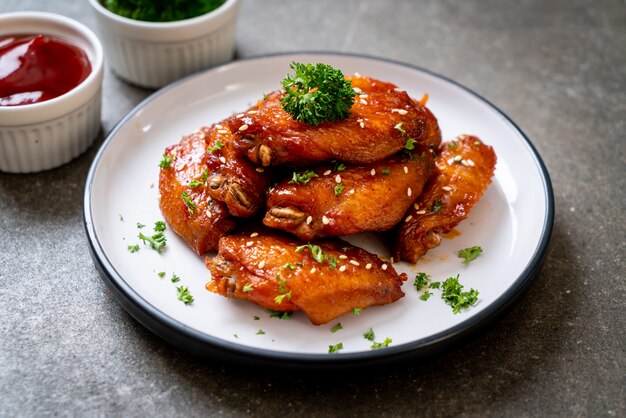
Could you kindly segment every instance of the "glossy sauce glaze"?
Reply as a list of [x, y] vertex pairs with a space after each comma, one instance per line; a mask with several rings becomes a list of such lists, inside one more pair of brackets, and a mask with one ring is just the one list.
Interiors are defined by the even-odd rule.
[[78, 47], [60, 39], [44, 35], [10, 35], [0, 37], [0, 106], [15, 106], [31, 104], [46, 101], [62, 95], [73, 89], [86, 79], [91, 72], [92, 68], [86, 53]]

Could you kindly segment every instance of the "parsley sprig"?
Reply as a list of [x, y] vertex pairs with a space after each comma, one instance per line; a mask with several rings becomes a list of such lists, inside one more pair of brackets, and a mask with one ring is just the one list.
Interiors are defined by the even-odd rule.
[[470, 307], [476, 303], [479, 292], [473, 288], [469, 291], [463, 292], [464, 286], [460, 284], [459, 279], [460, 274], [455, 277], [450, 277], [442, 283], [442, 298], [447, 304], [451, 306], [454, 314], [456, 314], [460, 312], [462, 308]]
[[281, 105], [285, 111], [291, 115], [293, 119], [313, 126], [328, 121], [336, 121], [348, 118], [350, 109], [353, 105], [356, 92], [352, 89], [351, 82], [345, 79], [341, 71], [323, 63], [309, 64], [292, 62], [290, 68], [296, 71], [294, 75], [287, 75], [283, 80], [284, 96], [281, 101]]
[[186, 305], [193, 303], [194, 299], [189, 290], [186, 286], [178, 286], [176, 287], [177, 293], [177, 299], [181, 301]]
[[472, 261], [476, 259], [483, 251], [481, 247], [479, 246], [472, 246], [474, 247], [469, 247], [458, 251], [457, 254], [459, 258], [463, 258], [464, 260], [464, 264], [468, 264]]
[[308, 170], [300, 173], [294, 171], [292, 175], [292, 179], [287, 183], [289, 184], [297, 184], [297, 183], [305, 185], [306, 184], [313, 178], [318, 177], [318, 175], [312, 170]]

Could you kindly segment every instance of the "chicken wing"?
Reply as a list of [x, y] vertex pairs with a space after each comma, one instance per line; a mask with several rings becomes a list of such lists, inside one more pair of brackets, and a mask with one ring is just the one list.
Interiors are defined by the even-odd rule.
[[[437, 146], [441, 140], [441, 134], [435, 117], [428, 109], [410, 98], [406, 91], [401, 91], [391, 84], [365, 77], [348, 77], [360, 93], [356, 97], [348, 119], [335, 122], [325, 122], [314, 127], [295, 120], [281, 108], [282, 92], [276, 91], [269, 94], [254, 107], [231, 119], [231, 128], [237, 131], [241, 137], [240, 145], [247, 150], [248, 156], [254, 163], [265, 167], [289, 163], [295, 165], [303, 165], [335, 159], [354, 164], [368, 164], [385, 158], [394, 154], [404, 148], [408, 138], [415, 139], [416, 145]], [[395, 127], [401, 123], [400, 129]]]
[[414, 263], [429, 249], [436, 247], [440, 244], [442, 234], [449, 232], [469, 215], [470, 211], [483, 194], [490, 183], [495, 170], [496, 156], [491, 146], [484, 145], [477, 137], [462, 135], [455, 140], [441, 145], [436, 162], [438, 170], [433, 179], [416, 201], [415, 206], [407, 212], [405, 222], [401, 223], [397, 231], [394, 252], [395, 259], [401, 259]]
[[202, 133], [196, 133], [186, 137], [178, 144], [166, 148], [166, 154], [172, 161], [170, 167], [160, 169], [159, 187], [160, 193], [160, 208], [165, 219], [174, 231], [183, 238], [194, 251], [200, 255], [217, 248], [220, 237], [235, 228], [235, 223], [228, 211], [226, 204], [215, 200], [210, 196], [206, 187], [189, 187], [190, 183], [203, 177], [203, 163], [206, 147]]
[[407, 278], [406, 273], [398, 274], [390, 264], [385, 263], [376, 256], [340, 240], [319, 242], [315, 245], [310, 244], [304, 245], [292, 239], [263, 232], [259, 234], [233, 235], [220, 238], [218, 255], [212, 259], [207, 258], [207, 265], [211, 271], [212, 279], [206, 286], [208, 290], [226, 297], [247, 300], [266, 308], [281, 311], [293, 311], [302, 310], [313, 324], [320, 325], [330, 321], [357, 308], [364, 309], [371, 306], [391, 303], [404, 296], [400, 286]]
[[[402, 153], [366, 166], [323, 166], [301, 173], [294, 173], [297, 179], [300, 175], [301, 182], [285, 180], [269, 190], [267, 194], [267, 210], [263, 223], [267, 226], [291, 232], [301, 239], [308, 240], [318, 237], [346, 235], [367, 231], [384, 231], [390, 229], [400, 221], [407, 210], [419, 194], [435, 169], [434, 160], [430, 152], [421, 152], [415, 156]], [[336, 168], [344, 168], [340, 172]]]

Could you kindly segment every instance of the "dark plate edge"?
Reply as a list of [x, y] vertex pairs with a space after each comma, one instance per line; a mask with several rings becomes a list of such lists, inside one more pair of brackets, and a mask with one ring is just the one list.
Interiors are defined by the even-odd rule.
[[[314, 369], [381, 365], [413, 358], [428, 356], [454, 344], [492, 322], [513, 306], [529, 286], [539, 271], [547, 250], [554, 223], [554, 196], [548, 171], [536, 148], [524, 133], [504, 112], [477, 93], [453, 80], [423, 68], [394, 60], [361, 54], [323, 51], [291, 51], [249, 57], [190, 75], [167, 86], [144, 99], [119, 121], [107, 136], [92, 163], [86, 181], [84, 197], [84, 226], [87, 234], [91, 256], [98, 271], [108, 288], [124, 308], [140, 323], [165, 340], [194, 354], [247, 365], [290, 367], [301, 367]], [[486, 103], [506, 120], [519, 132], [530, 148], [541, 173], [547, 205], [541, 238], [527, 266], [512, 286], [487, 308], [476, 315], [447, 330], [423, 339], [380, 350], [332, 355], [288, 353], [248, 347], [219, 339], [199, 332], [166, 315], [146, 301], [128, 286], [109, 261], [99, 244], [91, 218], [91, 190], [96, 169], [107, 146], [120, 127], [138, 111], [162, 94], [193, 77], [244, 61], [248, 61], [286, 55], [322, 55], [349, 56], [385, 62], [423, 72], [453, 84]]]

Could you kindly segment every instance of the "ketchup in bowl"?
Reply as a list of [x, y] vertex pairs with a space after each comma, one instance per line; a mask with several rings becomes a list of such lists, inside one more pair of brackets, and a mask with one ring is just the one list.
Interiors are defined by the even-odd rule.
[[0, 37], [0, 106], [15, 106], [31, 104], [46, 101], [64, 94], [76, 87], [87, 78], [91, 71], [91, 65], [85, 52], [78, 47], [60, 39], [44, 35], [10, 35]]

